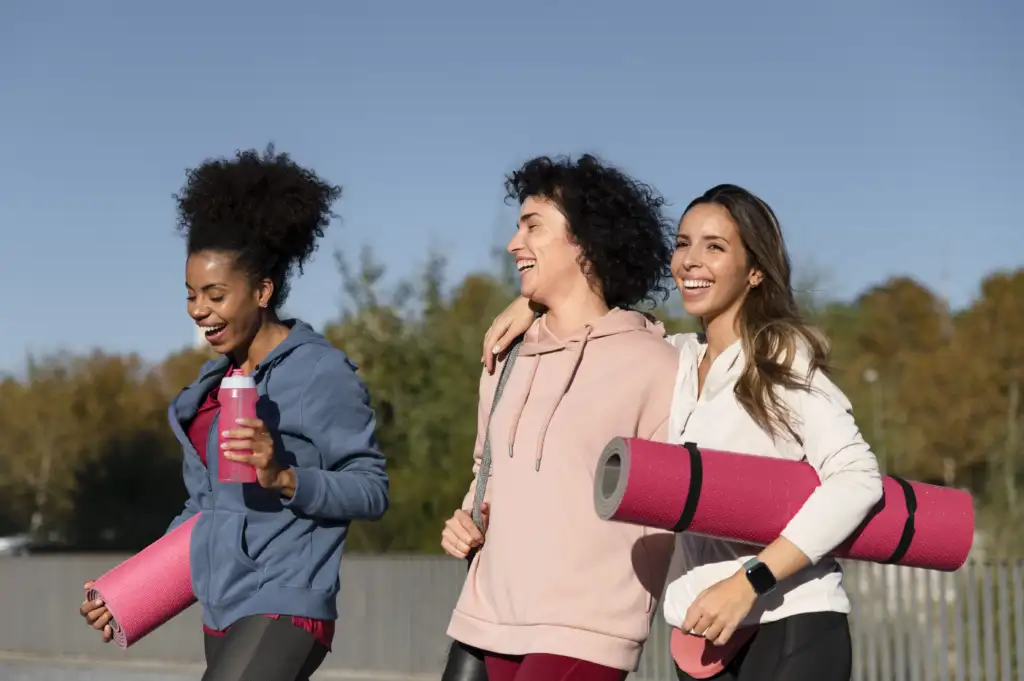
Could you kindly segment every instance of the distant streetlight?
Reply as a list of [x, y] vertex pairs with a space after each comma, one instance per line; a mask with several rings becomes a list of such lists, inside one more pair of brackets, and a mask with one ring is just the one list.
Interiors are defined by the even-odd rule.
[[879, 374], [874, 368], [869, 368], [864, 371], [863, 379], [871, 388], [872, 436], [877, 448], [877, 453], [881, 470], [885, 472], [887, 468], [887, 455], [882, 415], [883, 405], [883, 399], [882, 386]]

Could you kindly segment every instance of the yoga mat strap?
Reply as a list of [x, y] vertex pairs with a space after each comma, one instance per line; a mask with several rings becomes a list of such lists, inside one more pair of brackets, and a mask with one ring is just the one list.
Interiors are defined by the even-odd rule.
[[899, 542], [892, 554], [884, 563], [895, 564], [904, 558], [910, 547], [915, 534], [915, 517], [918, 505], [916, 493], [911, 485], [903, 478], [893, 475], [888, 476], [899, 484], [904, 494], [907, 511], [907, 515]]
[[514, 340], [507, 352], [507, 356], [499, 376], [487, 421], [484, 425], [485, 430], [482, 448], [481, 462], [478, 470], [473, 505], [471, 513], [472, 519], [479, 529], [483, 530], [483, 521], [481, 507], [485, 496], [487, 483], [490, 473], [492, 462], [492, 453], [490, 439], [490, 420], [493, 416], [520, 349], [521, 335]]
[[688, 529], [693, 519], [697, 509], [703, 482], [703, 466], [701, 453], [696, 444], [692, 442], [686, 442], [681, 446], [688, 452], [690, 463], [690, 475], [686, 501], [678, 521], [673, 527], [674, 532], [682, 532]]

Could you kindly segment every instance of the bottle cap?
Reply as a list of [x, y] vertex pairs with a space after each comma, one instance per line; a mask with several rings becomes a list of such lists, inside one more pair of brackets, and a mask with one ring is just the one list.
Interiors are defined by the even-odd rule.
[[256, 384], [252, 376], [245, 375], [241, 369], [233, 369], [221, 380], [221, 388], [227, 390], [238, 389], [255, 388]]

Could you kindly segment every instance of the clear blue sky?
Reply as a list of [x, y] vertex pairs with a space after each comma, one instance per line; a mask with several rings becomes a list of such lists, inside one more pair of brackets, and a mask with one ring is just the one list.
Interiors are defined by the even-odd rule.
[[183, 246], [174, 229], [172, 194], [181, 186], [186, 166], [271, 141], [345, 188], [340, 214], [316, 260], [294, 287], [289, 309], [318, 326], [336, 315], [342, 300], [331, 251], [371, 245], [396, 276], [419, 267], [428, 248], [451, 259], [451, 277], [493, 266], [489, 251], [508, 236], [513, 214], [502, 202], [501, 175], [534, 154], [595, 151], [663, 190], [678, 212], [692, 196], [721, 181], [742, 183], [765, 197], [781, 216], [795, 259], [829, 272], [830, 294], [847, 298], [892, 274], [911, 274], [964, 306], [990, 270], [1024, 266], [1024, 226], [1018, 198], [1024, 190], [1024, 4], [1017, 0], [900, 0], [895, 2], [623, 0], [485, 2], [196, 0], [170, 2], [33, 0], [0, 4], [0, 283], [3, 287], [0, 370], [18, 371], [27, 355], [62, 348], [137, 351], [152, 359], [191, 342], [193, 331], [184, 307]]

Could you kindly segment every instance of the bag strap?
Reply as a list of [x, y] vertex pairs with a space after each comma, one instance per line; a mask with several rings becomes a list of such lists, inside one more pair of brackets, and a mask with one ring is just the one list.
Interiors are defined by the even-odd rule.
[[485, 429], [481, 460], [477, 475], [472, 515], [472, 519], [479, 529], [483, 530], [483, 522], [481, 507], [485, 496], [487, 481], [490, 475], [492, 456], [490, 440], [490, 422], [519, 352], [521, 336], [511, 345], [499, 376]]

